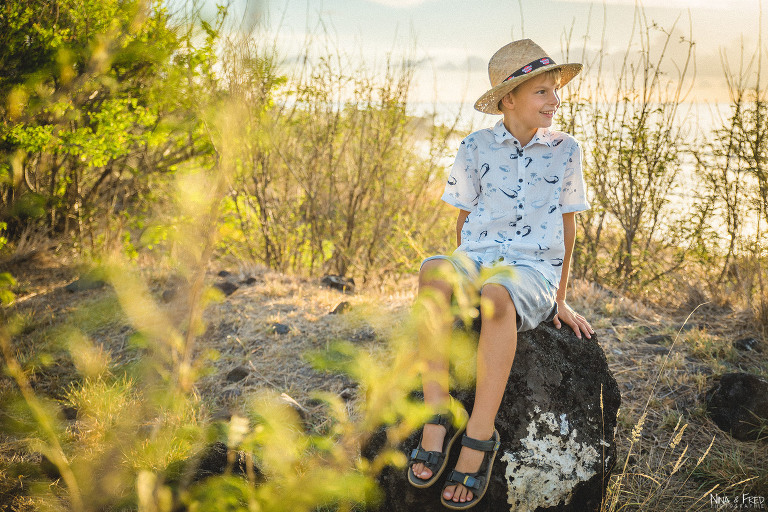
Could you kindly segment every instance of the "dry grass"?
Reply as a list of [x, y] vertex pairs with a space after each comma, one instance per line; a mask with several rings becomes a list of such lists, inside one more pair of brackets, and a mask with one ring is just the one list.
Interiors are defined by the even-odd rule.
[[[613, 510], [708, 510], [709, 498], [698, 500], [714, 487], [716, 492], [768, 494], [768, 446], [734, 441], [714, 426], [703, 409], [703, 395], [718, 374], [739, 369], [765, 375], [766, 355], [730, 349], [727, 320], [694, 313], [682, 332], [684, 318], [671, 317], [630, 299], [582, 281], [574, 281], [569, 301], [591, 320], [623, 396], [617, 431], [620, 464], [608, 490], [617, 501]], [[333, 340], [347, 340], [377, 356], [384, 363], [389, 355], [383, 352], [384, 340], [404, 321], [416, 291], [415, 276], [397, 283], [348, 295], [325, 287], [318, 280], [287, 276], [256, 267], [230, 267], [231, 275], [221, 279], [213, 268], [207, 277], [210, 284], [227, 280], [238, 284], [251, 276], [255, 281], [209, 307], [204, 316], [207, 329], [197, 345], [198, 357], [209, 357], [209, 371], [197, 382], [202, 417], [221, 417], [240, 411], [251, 393], [264, 388], [287, 394], [298, 403], [310, 428], [322, 430], [327, 419], [321, 406], [311, 398], [316, 390], [328, 391], [342, 397], [353, 415], [357, 398], [356, 385], [347, 376], [317, 372], [302, 356], [307, 351], [326, 348]], [[61, 288], [76, 276], [76, 268], [52, 260], [43, 265], [17, 266], [13, 271], [19, 282], [16, 310], [27, 324], [16, 344], [20, 360], [31, 370], [36, 392], [87, 408], [88, 397], [70, 386], [80, 375], [71, 362], [56, 353], [56, 344], [44, 344], [42, 338], [74, 320], [114, 362], [114, 371], [140, 357], [131, 342], [132, 329], [115, 311], [97, 321], [77, 315], [83, 305], [110, 304], [110, 288], [69, 294]], [[20, 462], [34, 468], [40, 461], [18, 438], [0, 433], [0, 460], [5, 468]], [[32, 508], [11, 472], [0, 476], [0, 497], [13, 496], [20, 511]], [[159, 307], [172, 307], [161, 298], [173, 283], [165, 269], [146, 271]], [[230, 370], [244, 366], [249, 374], [235, 383], [226, 380]], [[56, 364], [35, 366], [43, 346]], [[5, 377], [0, 380], [0, 394], [11, 394], [14, 385]], [[82, 432], [103, 427], [74, 424], [73, 440]], [[658, 333], [670, 336], [659, 344], [649, 344], [643, 340]], [[351, 304], [344, 314], [330, 314], [342, 300]], [[275, 322], [289, 326], [287, 335], [273, 332]]]
[[[612, 510], [674, 511], [683, 510], [711, 510], [707, 491], [732, 495], [742, 493], [768, 495], [768, 448], [765, 444], [745, 443], [733, 439], [715, 426], [705, 412], [704, 395], [719, 375], [731, 371], [745, 371], [766, 376], [766, 354], [736, 351], [731, 343], [744, 334], [741, 330], [743, 323], [714, 308], [698, 310], [688, 318], [667, 314], [586, 282], [575, 281], [569, 300], [592, 321], [622, 394], [622, 403], [616, 435], [620, 462], [608, 491], [619, 500]], [[682, 425], [687, 425], [674, 450], [669, 447]], [[643, 341], [654, 335], [666, 335], [659, 345]], [[707, 451], [711, 447], [700, 465], [695, 464]], [[621, 474], [621, 465], [625, 460], [627, 464]]]

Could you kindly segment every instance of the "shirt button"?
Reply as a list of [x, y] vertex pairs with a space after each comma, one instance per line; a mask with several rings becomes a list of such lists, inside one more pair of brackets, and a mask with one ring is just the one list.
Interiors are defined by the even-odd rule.
[[523, 182], [523, 179], [519, 179], [518, 182], [521, 183]]
[[524, 207], [522, 206], [524, 205], [520, 204], [519, 203], [518, 208], [522, 209]]
[[521, 231], [517, 231], [516, 234], [519, 235], [521, 234]]

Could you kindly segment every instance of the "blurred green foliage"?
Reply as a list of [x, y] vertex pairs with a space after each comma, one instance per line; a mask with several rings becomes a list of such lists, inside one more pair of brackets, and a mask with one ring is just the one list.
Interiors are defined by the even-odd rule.
[[11, 274], [7, 272], [2, 272], [4, 273], [0, 273], [0, 304], [7, 305], [13, 303], [15, 296], [11, 290], [12, 287], [16, 285], [16, 281]]

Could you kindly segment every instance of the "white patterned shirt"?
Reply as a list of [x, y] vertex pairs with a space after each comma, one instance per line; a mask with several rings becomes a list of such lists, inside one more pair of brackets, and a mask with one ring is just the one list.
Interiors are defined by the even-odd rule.
[[571, 135], [540, 127], [525, 148], [508, 132], [501, 119], [494, 127], [477, 131], [467, 136], [461, 143], [447, 182], [442, 199], [453, 206], [470, 212], [461, 230], [461, 244], [456, 251], [464, 253], [483, 266], [488, 267], [497, 264], [526, 266], [536, 268], [554, 287], [559, 285], [565, 248], [564, 243], [562, 214], [589, 209], [581, 166], [581, 151], [578, 143]]

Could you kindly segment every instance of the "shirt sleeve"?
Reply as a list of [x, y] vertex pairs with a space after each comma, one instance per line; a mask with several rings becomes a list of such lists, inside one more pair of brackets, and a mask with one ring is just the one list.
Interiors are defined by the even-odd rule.
[[564, 173], [564, 179], [560, 197], [560, 201], [561, 213], [567, 213], [583, 211], [589, 209], [590, 205], [586, 196], [586, 190], [582, 168], [581, 149], [579, 144], [574, 140], [572, 145]]
[[449, 204], [466, 211], [473, 211], [477, 206], [480, 194], [480, 184], [474, 148], [476, 148], [473, 139], [468, 138], [461, 141], [455, 160], [448, 177], [444, 192], [441, 199]]

